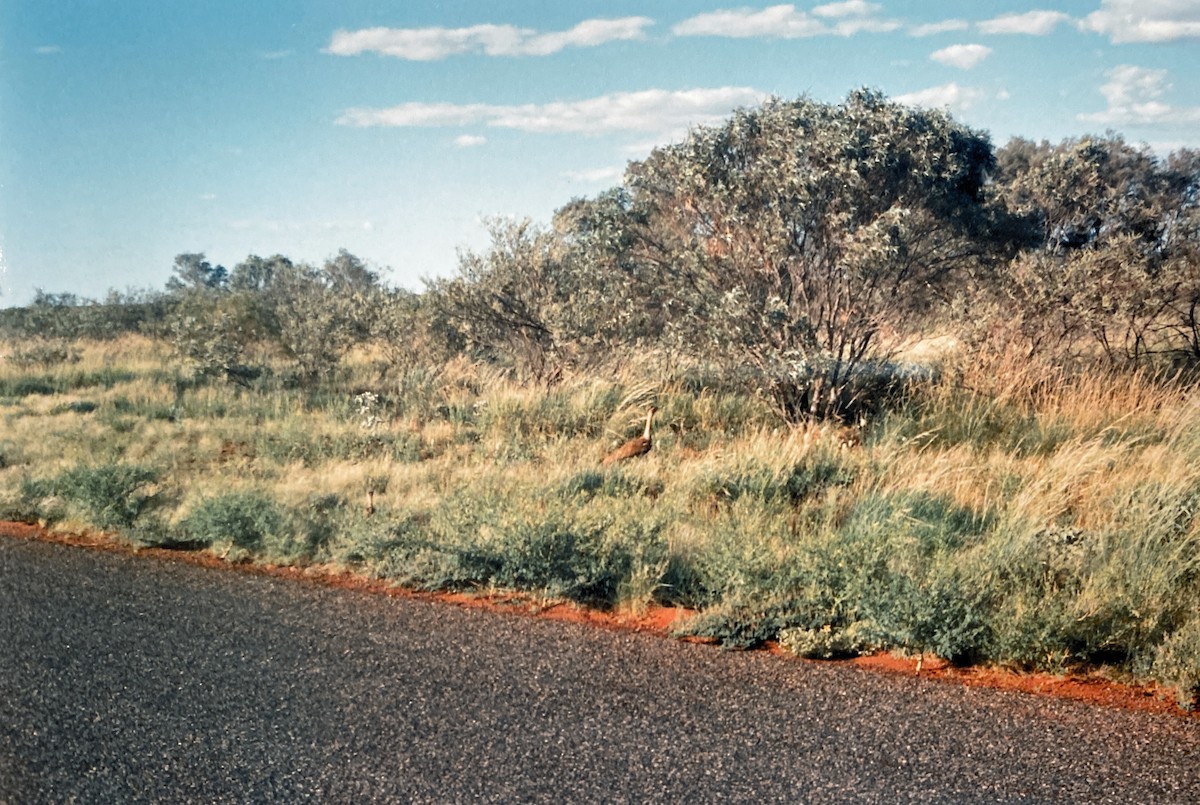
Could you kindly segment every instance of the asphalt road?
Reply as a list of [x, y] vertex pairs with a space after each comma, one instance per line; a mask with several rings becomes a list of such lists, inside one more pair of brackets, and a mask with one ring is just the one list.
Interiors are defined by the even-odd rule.
[[620, 802], [1200, 802], [1200, 721], [1136, 713], [798, 661], [759, 653], [741, 654], [651, 637], [325, 587], [50, 544], [0, 538], [0, 802]]

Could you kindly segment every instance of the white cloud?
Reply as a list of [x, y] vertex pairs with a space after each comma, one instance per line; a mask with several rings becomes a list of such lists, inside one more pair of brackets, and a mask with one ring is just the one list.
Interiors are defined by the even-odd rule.
[[548, 55], [568, 47], [591, 47], [614, 41], [630, 41], [644, 38], [644, 29], [654, 24], [652, 20], [646, 17], [628, 17], [614, 20], [593, 19], [581, 22], [568, 31], [542, 34], [534, 37], [525, 44], [525, 52], [518, 55]]
[[463, 134], [454, 138], [454, 144], [460, 148], [468, 148], [483, 146], [487, 141], [486, 137], [477, 135]]
[[1200, 139], [1186, 140], [1179, 139], [1175, 140], [1157, 140], [1146, 143], [1155, 154], [1160, 158], [1165, 158], [1174, 152], [1185, 149], [1194, 149], [1200, 146]]
[[1109, 81], [1100, 88], [1110, 107], [1127, 107], [1139, 101], [1159, 98], [1170, 88], [1167, 71], [1143, 68], [1131, 65], [1121, 65], [1107, 72]]
[[970, 69], [978, 65], [992, 53], [992, 49], [986, 46], [977, 44], [957, 44], [936, 51], [930, 54], [930, 59], [939, 63], [963, 69]]
[[790, 4], [773, 6], [757, 11], [747, 9], [721, 10], [703, 13], [676, 24], [672, 30], [677, 36], [717, 36], [739, 38], [762, 37], [792, 39], [827, 35], [830, 30], [825, 24]]
[[1100, 9], [1086, 16], [1080, 23], [1081, 28], [1108, 36], [1113, 43], [1157, 43], [1200, 38], [1200, 3], [1195, 0], [1102, 0]]
[[1144, 68], [1132, 65], [1121, 65], [1107, 72], [1108, 81], [1099, 88], [1107, 100], [1107, 108], [1100, 112], [1079, 114], [1080, 120], [1109, 125], [1190, 125], [1200, 123], [1200, 107], [1173, 107], [1160, 99], [1171, 89], [1167, 70]]
[[674, 134], [683, 132], [692, 125], [714, 122], [730, 114], [735, 108], [760, 103], [767, 95], [747, 87], [721, 87], [679, 91], [655, 90], [609, 94], [579, 101], [566, 101], [543, 104], [504, 105], [433, 103], [414, 102], [383, 109], [360, 108], [348, 110], [337, 120], [337, 124], [361, 127], [381, 126], [414, 127], [484, 125], [530, 132], [595, 134], [622, 131], [637, 131]]
[[1071, 19], [1069, 15], [1062, 12], [1045, 10], [1037, 10], [1019, 14], [1007, 14], [976, 24], [983, 33], [992, 34], [1024, 34], [1038, 36], [1043, 36], [1052, 32], [1058, 25]]
[[947, 108], [954, 111], [964, 111], [970, 108], [985, 96], [984, 91], [976, 88], [964, 87], [954, 82], [897, 96], [893, 99], [900, 103], [908, 105], [929, 108]]
[[836, 34], [847, 37], [852, 36], [860, 32], [877, 33], [884, 33], [900, 29], [903, 25], [900, 21], [892, 20], [865, 18], [859, 19], [849, 19], [840, 21], [833, 29]]
[[486, 120], [493, 109], [500, 108], [482, 104], [428, 103], [412, 102], [385, 109], [357, 108], [349, 109], [337, 120], [337, 124], [361, 127], [380, 126], [423, 127], [445, 127], [470, 125]]
[[213, 193], [204, 193], [199, 196], [199, 199], [205, 201], [214, 201], [219, 197]]
[[909, 28], [909, 34], [914, 37], [924, 37], [949, 32], [954, 32], [967, 30], [970, 24], [966, 20], [958, 19], [949, 19], [940, 22], [934, 23], [915, 25]]
[[624, 173], [624, 167], [611, 166], [603, 168], [577, 171], [569, 171], [562, 175], [569, 180], [588, 183], [607, 183], [620, 180]]
[[39, 55], [54, 55], [62, 52], [62, 47], [55, 45], [47, 45], [45, 46], [39, 46], [34, 49], [34, 52]]
[[260, 54], [261, 58], [268, 60], [278, 60], [286, 58], [292, 55], [293, 51], [289, 49], [288, 50], [266, 51]]
[[436, 27], [407, 29], [378, 27], [353, 31], [337, 30], [325, 52], [345, 56], [372, 52], [413, 61], [435, 61], [454, 55], [473, 53], [494, 56], [514, 56], [549, 55], [570, 47], [591, 47], [614, 41], [624, 41], [644, 38], [644, 29], [654, 23], [647, 17], [627, 17], [616, 19], [597, 19], [585, 20], [567, 31], [540, 33], [536, 30], [507, 25], [486, 24], [454, 29]]
[[825, 17], [868, 16], [877, 13], [882, 8], [879, 4], [867, 2], [863, 0], [847, 0], [843, 2], [837, 2], [816, 6], [813, 10], [814, 15]]
[[229, 226], [236, 230], [243, 230], [261, 231], [272, 233], [307, 232], [318, 230], [329, 232], [372, 231], [375, 226], [374, 222], [367, 220], [337, 220], [293, 221], [269, 219], [238, 219], [229, 222]]
[[[781, 4], [758, 10], [748, 8], [726, 9], [703, 13], [673, 25], [672, 32], [678, 36], [717, 36], [731, 38], [759, 38], [796, 39], [830, 35], [851, 36], [860, 32], [886, 32], [902, 27], [902, 23], [873, 16], [882, 6], [857, 0], [820, 5], [810, 13], [797, 9], [794, 4]], [[831, 25], [825, 19], [838, 20]]]

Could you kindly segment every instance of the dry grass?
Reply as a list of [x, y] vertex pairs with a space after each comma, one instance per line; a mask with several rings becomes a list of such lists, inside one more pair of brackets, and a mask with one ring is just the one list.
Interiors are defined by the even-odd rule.
[[[129, 337], [119, 342], [83, 345], [79, 363], [40, 370], [0, 364], [0, 418], [0, 505], [78, 528], [89, 524], [84, 509], [35, 492], [74, 467], [119, 464], [153, 468], [160, 476], [139, 534], [183, 529], [201, 506], [211, 522], [223, 496], [270, 500], [287, 514], [254, 549], [276, 561], [341, 563], [415, 584], [457, 587], [513, 584], [635, 609], [657, 600], [705, 608], [709, 617], [696, 628], [738, 645], [789, 634], [855, 634], [855, 641], [1035, 667], [1099, 665], [1171, 682], [1186, 700], [1198, 690], [1200, 625], [1200, 396], [1183, 384], [1146, 375], [1070, 377], [1003, 357], [944, 365], [941, 376], [856, 434], [825, 423], [789, 429], [753, 397], [708, 381], [697, 367], [662, 368], [653, 357], [605, 375], [567, 377], [553, 389], [517, 385], [466, 359], [380, 381], [367, 354], [334, 386], [312, 390], [184, 383], [155, 342]], [[659, 407], [652, 453], [606, 470], [598, 466], [606, 451], [639, 429], [648, 404]], [[54, 393], [18, 393], [32, 377], [61, 385]], [[379, 395], [368, 416], [350, 390], [364, 387]], [[364, 513], [367, 491], [374, 490], [375, 515]]]

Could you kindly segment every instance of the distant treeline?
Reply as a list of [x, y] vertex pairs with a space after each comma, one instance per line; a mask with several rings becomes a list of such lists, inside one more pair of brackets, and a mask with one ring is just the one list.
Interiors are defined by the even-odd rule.
[[791, 420], [840, 412], [865, 368], [881, 365], [904, 340], [934, 332], [953, 335], [969, 346], [1070, 368], [1190, 370], [1200, 364], [1200, 151], [1180, 150], [1164, 159], [1113, 134], [1049, 143], [1015, 139], [997, 150], [986, 136], [940, 112], [908, 108], [864, 89], [833, 105], [805, 98], [767, 101], [629, 164], [622, 184], [595, 197], [574, 199], [557, 211], [549, 225], [496, 220], [489, 249], [463, 255], [456, 276], [429, 281], [421, 294], [391, 289], [362, 261], [345, 251], [318, 267], [254, 255], [228, 270], [197, 254], [180, 254], [164, 291], [118, 295], [99, 302], [41, 293], [31, 307], [0, 311], [0, 328], [15, 336], [104, 338], [136, 329], [166, 338], [197, 371], [251, 383], [264, 350], [289, 359], [302, 383], [334, 376], [346, 351], [367, 343], [381, 347], [382, 372], [465, 353], [527, 381], [548, 382], [568, 369], [602, 365], [634, 350], [657, 349], [710, 361], [748, 384]]

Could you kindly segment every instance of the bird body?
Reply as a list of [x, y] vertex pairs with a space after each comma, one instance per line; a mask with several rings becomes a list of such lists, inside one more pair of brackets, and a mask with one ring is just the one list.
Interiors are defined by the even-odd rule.
[[652, 446], [651, 428], [653, 417], [657, 409], [653, 406], [648, 410], [644, 431], [642, 435], [629, 440], [603, 458], [602, 464], [607, 465], [645, 454], [651, 450]]

